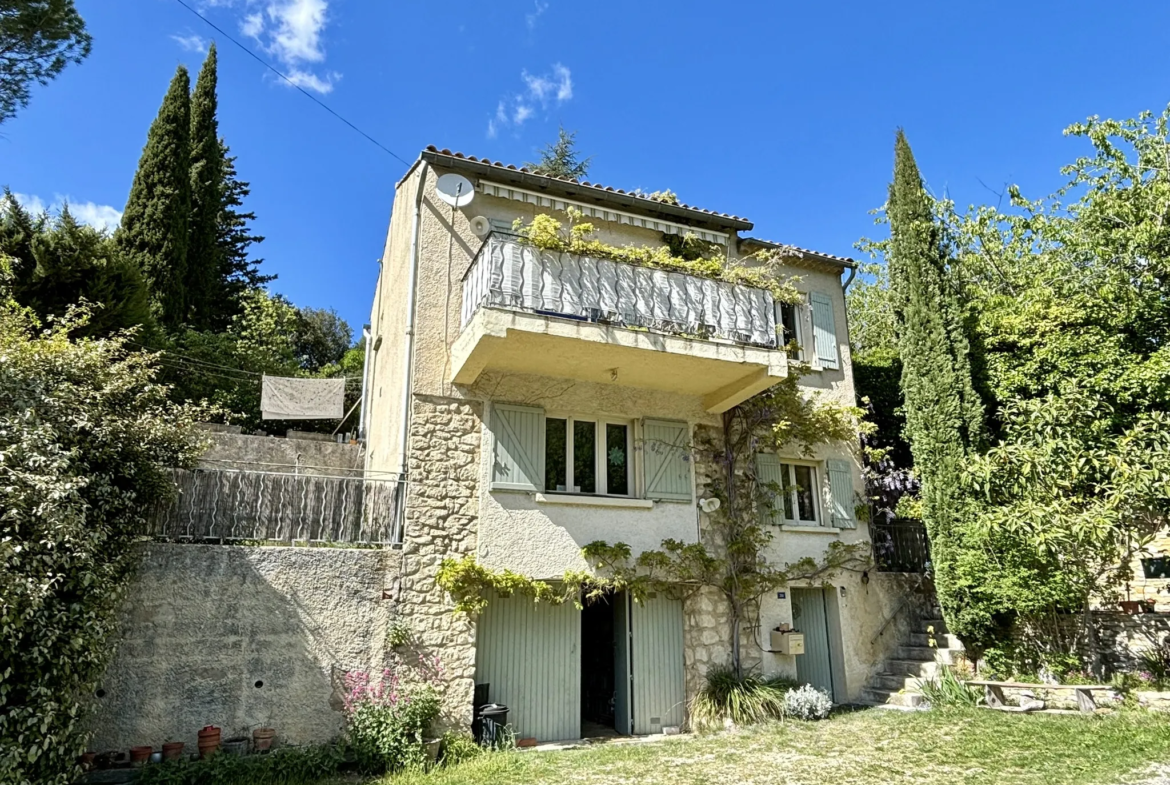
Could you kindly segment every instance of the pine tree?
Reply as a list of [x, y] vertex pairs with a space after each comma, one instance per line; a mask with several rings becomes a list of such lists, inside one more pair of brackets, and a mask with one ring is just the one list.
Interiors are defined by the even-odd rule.
[[191, 126], [189, 74], [180, 64], [149, 132], [116, 238], [119, 246], [129, 259], [138, 265], [149, 287], [152, 311], [163, 328], [174, 329], [181, 325], [187, 314], [185, 293], [189, 224], [191, 205], [190, 140]]
[[223, 305], [220, 309], [221, 327], [226, 327], [233, 317], [243, 312], [243, 300], [247, 293], [258, 289], [275, 279], [276, 275], [262, 275], [258, 269], [263, 260], [250, 258], [250, 247], [263, 241], [265, 237], [252, 234], [249, 225], [255, 218], [255, 213], [242, 211], [243, 202], [250, 193], [249, 183], [238, 179], [235, 165], [236, 157], [229, 155], [230, 150], [221, 138], [219, 145], [223, 167], [222, 203], [217, 226], [217, 241], [220, 253], [222, 296]]
[[904, 434], [911, 447], [916, 473], [921, 481], [922, 516], [930, 538], [939, 601], [949, 622], [961, 612], [963, 600], [955, 571], [962, 545], [960, 474], [966, 457], [979, 448], [983, 439], [983, 405], [975, 391], [959, 292], [948, 276], [948, 244], [944, 232], [932, 213], [932, 205], [903, 132], [899, 130], [896, 138], [894, 180], [890, 188], [888, 210], [891, 233], [889, 269], [902, 367], [901, 381], [905, 415]]
[[525, 167], [536, 173], [548, 176], [580, 180], [586, 176], [593, 158], [579, 159], [575, 143], [576, 132], [569, 132], [560, 126], [557, 141], [547, 145], [540, 152], [541, 161], [525, 163]]
[[186, 322], [196, 329], [210, 329], [217, 326], [217, 311], [223, 307], [222, 288], [223, 252], [218, 242], [219, 224], [223, 201], [224, 173], [223, 159], [218, 132], [217, 111], [217, 52], [212, 43], [197, 79], [191, 99], [191, 159], [190, 169], [191, 207], [186, 272], [184, 279], [186, 306]]

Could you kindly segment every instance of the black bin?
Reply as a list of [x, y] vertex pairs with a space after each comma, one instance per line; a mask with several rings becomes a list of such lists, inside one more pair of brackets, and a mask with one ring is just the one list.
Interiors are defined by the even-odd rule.
[[472, 727], [476, 741], [482, 746], [489, 747], [496, 747], [502, 741], [501, 732], [507, 723], [508, 707], [500, 704], [490, 703], [477, 707]]

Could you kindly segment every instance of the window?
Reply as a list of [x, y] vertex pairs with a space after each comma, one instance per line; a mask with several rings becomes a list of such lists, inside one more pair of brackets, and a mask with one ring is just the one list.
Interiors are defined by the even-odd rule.
[[772, 483], [773, 488], [778, 486], [781, 490], [773, 496], [771, 516], [773, 522], [800, 525], [815, 525], [819, 523], [817, 469], [813, 466], [805, 464], [780, 463], [771, 465], [776, 468], [765, 475], [761, 473], [761, 480]]
[[1145, 579], [1165, 579], [1170, 578], [1170, 557], [1164, 556], [1145, 558], [1141, 559]]
[[[796, 305], [789, 303], [780, 303], [779, 308], [780, 336], [781, 346], [786, 346], [791, 343], [795, 343], [799, 346], [801, 342], [800, 319], [800, 314]], [[799, 349], [791, 355], [791, 359], [799, 361], [803, 359], [803, 352]]]
[[629, 423], [587, 419], [547, 417], [546, 422], [545, 455], [545, 492], [552, 492], [623, 496], [632, 496], [631, 428]]

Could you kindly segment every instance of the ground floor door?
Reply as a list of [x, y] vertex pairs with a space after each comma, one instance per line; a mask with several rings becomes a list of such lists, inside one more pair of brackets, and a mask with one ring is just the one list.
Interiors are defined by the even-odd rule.
[[542, 741], [577, 739], [581, 734], [581, 613], [571, 602], [556, 606], [546, 603], [534, 603], [531, 598], [516, 596], [507, 598], [491, 597], [478, 622], [476, 656], [476, 685], [487, 685], [488, 700], [508, 706], [508, 721], [518, 738], [533, 737]]
[[631, 656], [632, 732], [637, 735], [662, 733], [663, 726], [682, 726], [685, 716], [685, 684], [683, 626], [683, 610], [681, 601], [651, 595], [642, 603], [630, 602]]
[[815, 588], [791, 588], [794, 627], [805, 635], [805, 653], [796, 657], [798, 681], [824, 691], [834, 697], [833, 682], [833, 637], [830, 632], [826, 593], [833, 589]]

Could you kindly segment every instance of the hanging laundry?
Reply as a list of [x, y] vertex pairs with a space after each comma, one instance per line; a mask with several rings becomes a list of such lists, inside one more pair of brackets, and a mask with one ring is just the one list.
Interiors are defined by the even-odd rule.
[[344, 415], [345, 378], [319, 379], [278, 377], [263, 375], [262, 380], [262, 394], [261, 405], [262, 419], [296, 420], [321, 419], [341, 419]]

